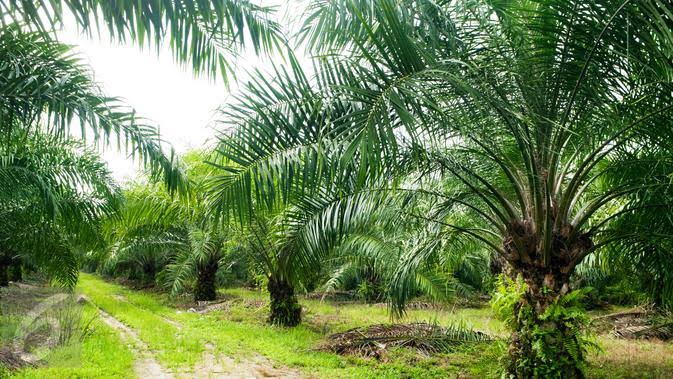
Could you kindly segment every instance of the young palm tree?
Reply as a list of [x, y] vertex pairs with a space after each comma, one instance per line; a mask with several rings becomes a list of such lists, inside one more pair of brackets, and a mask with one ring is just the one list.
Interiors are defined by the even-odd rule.
[[[207, 183], [209, 208], [221, 219], [231, 222], [233, 217], [246, 226], [243, 231], [242, 250], [268, 279], [268, 288], [271, 300], [269, 323], [286, 326], [296, 326], [301, 320], [301, 310], [296, 295], [297, 291], [309, 285], [320, 271], [323, 260], [343, 242], [342, 235], [349, 230], [357, 230], [383, 200], [363, 196], [358, 192], [356, 172], [344, 172], [311, 188], [296, 188], [288, 181], [262, 172], [286, 169], [298, 177], [320, 175], [327, 178], [335, 173], [339, 164], [315, 149], [308, 160], [294, 160], [293, 151], [284, 151], [283, 146], [296, 147], [304, 138], [311, 140], [331, 115], [321, 109], [321, 98], [311, 89], [307, 77], [290, 53], [290, 70], [279, 67], [275, 77], [279, 84], [268, 80], [261, 74], [247, 84], [247, 91], [236, 101], [223, 108], [224, 121], [223, 130], [212, 164], [218, 170]], [[269, 124], [269, 130], [254, 135], [255, 129]], [[265, 167], [261, 172], [255, 168], [258, 163]], [[269, 148], [274, 149], [269, 156], [265, 156]]]
[[[507, 373], [519, 377], [582, 377], [586, 350], [580, 329], [583, 318], [572, 305], [578, 296], [569, 285], [575, 267], [587, 256], [630, 235], [609, 222], [643, 209], [640, 199], [667, 185], [642, 164], [650, 159], [634, 152], [665, 149], [670, 158], [670, 147], [662, 143], [671, 130], [673, 54], [673, 38], [669, 35], [673, 5], [659, 0], [631, 1], [468, 1], [446, 2], [381, 0], [374, 2], [315, 2], [302, 34], [304, 43], [319, 53], [315, 81], [277, 79], [270, 90], [248, 89], [250, 101], [229, 114], [237, 125], [237, 142], [222, 149], [229, 158], [238, 155], [236, 166], [221, 184], [221, 204], [247, 212], [252, 206], [285, 201], [288, 193], [308, 191], [336, 178], [345, 170], [358, 172], [361, 185], [367, 178], [383, 174], [416, 178], [412, 185], [401, 181], [403, 188], [437, 200], [434, 210], [416, 217], [442, 225], [454, 234], [470, 237], [492, 250], [510, 276], [520, 278], [506, 307], [512, 332]], [[439, 177], [454, 183], [442, 191], [423, 187]], [[456, 224], [446, 216], [456, 212], [475, 220], [472, 224]], [[324, 156], [339, 156], [339, 165], [323, 165]], [[663, 155], [649, 162], [661, 168]], [[605, 179], [616, 174], [621, 180]], [[640, 240], [648, 239], [645, 229]]]
[[[317, 278], [326, 259], [343, 244], [350, 242], [341, 237], [346, 234], [357, 232], [376, 210], [376, 204], [369, 198], [342, 188], [339, 192], [324, 190], [318, 195], [296, 197], [292, 204], [272, 210], [257, 209], [240, 235], [242, 240], [235, 244], [241, 253], [249, 257], [252, 264], [256, 265], [268, 280], [267, 287], [270, 297], [270, 312], [268, 320], [272, 325], [295, 326], [301, 322], [301, 309], [297, 297], [297, 292], [313, 285]], [[220, 197], [212, 197], [213, 202], [219, 205]]]
[[133, 279], [139, 279], [149, 284], [160, 282], [168, 288], [174, 296], [192, 290], [196, 301], [215, 300], [216, 296], [218, 270], [224, 265], [225, 243], [229, 237], [227, 225], [217, 224], [208, 212], [204, 198], [203, 181], [210, 175], [212, 168], [203, 162], [207, 156], [200, 152], [194, 151], [183, 155], [184, 170], [190, 181], [189, 191], [181, 196], [173, 196], [164, 188], [152, 183], [135, 185], [125, 190], [123, 203], [118, 213], [104, 221], [103, 230], [107, 246], [90, 257], [94, 263], [100, 263], [101, 272], [116, 275], [127, 275]]
[[284, 234], [282, 216], [273, 217], [258, 215], [249, 228], [241, 235], [242, 239], [235, 244], [239, 246], [237, 255], [245, 254], [255, 266], [265, 275], [270, 298], [270, 311], [268, 319], [269, 324], [291, 327], [298, 325], [301, 321], [301, 309], [296, 292], [307, 277], [300, 273], [302, 267], [296, 259], [299, 254], [293, 249], [292, 240], [288, 240]]
[[211, 301], [217, 298], [217, 273], [225, 264], [224, 258], [227, 239], [228, 235], [217, 226], [211, 226], [212, 229], [200, 228], [192, 226], [187, 231], [186, 241], [174, 253], [165, 269], [165, 281], [173, 296], [182, 293], [189, 284], [193, 283], [193, 293], [195, 301]]

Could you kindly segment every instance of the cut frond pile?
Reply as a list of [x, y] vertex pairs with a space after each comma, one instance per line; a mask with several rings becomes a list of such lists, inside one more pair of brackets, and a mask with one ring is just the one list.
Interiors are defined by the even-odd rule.
[[485, 333], [473, 330], [463, 325], [452, 325], [445, 327], [436, 324], [422, 323], [412, 323], [408, 324], [378, 324], [367, 327], [356, 328], [329, 336], [326, 341], [319, 346], [318, 350], [332, 352], [343, 355], [358, 355], [379, 358], [388, 348], [401, 347], [411, 348], [426, 354], [448, 351], [460, 345], [489, 341], [494, 338]]
[[663, 341], [667, 341], [673, 339], [673, 314], [665, 311], [659, 311], [650, 308], [641, 307], [597, 317], [594, 320], [594, 325], [597, 330], [607, 332], [616, 337], [626, 339], [658, 339]]

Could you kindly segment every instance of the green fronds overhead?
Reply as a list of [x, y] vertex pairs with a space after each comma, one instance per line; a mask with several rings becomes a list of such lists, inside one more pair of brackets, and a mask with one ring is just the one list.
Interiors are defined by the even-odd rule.
[[[184, 189], [186, 184], [172, 149], [168, 153], [155, 127], [136, 116], [133, 110], [125, 106], [117, 99], [105, 96], [92, 78], [89, 68], [82, 64], [69, 46], [51, 40], [36, 32], [24, 32], [14, 25], [0, 28], [0, 59], [3, 63], [0, 67], [1, 100], [0, 105], [2, 140], [16, 132], [40, 131], [65, 140], [78, 133], [83, 140], [91, 139], [102, 146], [111, 145], [144, 162], [153, 175], [162, 178], [171, 190]], [[74, 130], [73, 125], [79, 125], [78, 130]]]
[[0, 155], [0, 244], [4, 254], [13, 254], [44, 271], [56, 280], [72, 286], [76, 281], [79, 264], [77, 259], [79, 251], [95, 248], [99, 237], [98, 225], [101, 218], [114, 214], [119, 204], [120, 194], [106, 166], [95, 153], [83, 147], [81, 143], [61, 139], [38, 133], [15, 134]]
[[76, 23], [84, 33], [93, 34], [105, 29], [117, 41], [131, 41], [142, 47], [159, 47], [164, 44], [169, 45], [175, 60], [181, 63], [191, 63], [195, 73], [220, 74], [226, 81], [232, 74], [234, 56], [249, 43], [257, 53], [273, 51], [284, 43], [284, 38], [278, 24], [273, 20], [274, 8], [258, 5], [252, 2], [228, 0], [203, 1], [150, 0], [146, 1], [62, 0], [33, 1], [29, 0], [1, 0], [0, 12], [4, 26], [10, 22], [22, 24], [30, 30], [48, 33], [57, 28], [72, 14]]

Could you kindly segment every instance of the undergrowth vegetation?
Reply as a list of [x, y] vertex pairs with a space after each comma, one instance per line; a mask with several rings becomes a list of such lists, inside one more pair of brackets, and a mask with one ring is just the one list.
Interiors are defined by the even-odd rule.
[[[96, 315], [97, 306], [136, 330], [149, 348], [155, 351], [160, 364], [182, 372], [199, 365], [207, 345], [213, 344], [216, 356], [232, 357], [243, 364], [262, 356], [270, 360], [269, 367], [279, 369], [291, 376], [374, 378], [459, 376], [466, 377], [500, 377], [501, 367], [497, 359], [506, 353], [507, 324], [498, 319], [487, 304], [474, 308], [455, 306], [410, 309], [404, 319], [392, 325], [385, 305], [359, 302], [337, 302], [303, 298], [304, 322], [296, 328], [280, 328], [267, 325], [262, 317], [269, 304], [263, 292], [239, 289], [224, 290], [220, 296], [227, 301], [211, 303], [193, 311], [194, 303], [172, 299], [166, 294], [136, 290], [107, 282], [83, 273], [77, 291], [87, 296], [90, 302], [83, 305], [83, 320]], [[116, 333], [99, 318], [94, 318], [88, 335], [81, 343], [54, 350], [43, 364], [36, 368], [25, 368], [12, 375], [21, 378], [56, 377], [133, 377], [133, 356]], [[602, 378], [663, 377], [673, 368], [673, 346], [658, 341], [617, 339], [606, 331], [601, 331], [594, 339], [603, 353], [592, 350], [588, 355], [588, 376]], [[461, 336], [458, 343], [443, 344], [435, 338], [441, 326], [449, 326], [441, 334], [452, 342], [457, 334]], [[337, 346], [349, 346], [350, 352], [345, 355], [334, 352]], [[465, 340], [464, 333], [470, 330], [483, 332]], [[366, 333], [375, 338], [363, 343]], [[606, 313], [593, 313], [600, 317]], [[355, 334], [358, 338], [345, 338]]]
[[[626, 346], [646, 346], [668, 357], [673, 329], [673, 58], [673, 2], [658, 0], [361, 0], [306, 1], [295, 20], [282, 20], [278, 8], [233, 0], [200, 1], [0, 0], [0, 279], [2, 310], [3, 365], [19, 377], [129, 376], [133, 359], [115, 332], [135, 341], [154, 371], [190, 369], [198, 377], [215, 355], [247, 355], [290, 376], [498, 376], [516, 378], [576, 378], [613, 373], [632, 374], [631, 363], [601, 354], [601, 348], [618, 352]], [[200, 149], [178, 154], [159, 134], [159, 128], [104, 91], [73, 46], [59, 42], [58, 32], [68, 18], [88, 36], [107, 32], [112, 40], [160, 50], [165, 43], [176, 61], [230, 89], [233, 95], [214, 113], [214, 138]], [[99, 153], [110, 146], [139, 161], [141, 170], [129, 183], [118, 184]], [[267, 63], [263, 68], [250, 69], [246, 80], [234, 84], [246, 47]], [[641, 372], [657, 375], [671, 364], [646, 361]], [[618, 305], [632, 309], [591, 318]], [[89, 300], [76, 301], [72, 291], [77, 287]], [[11, 294], [22, 289], [31, 293], [25, 300]], [[21, 283], [27, 278], [39, 278], [38, 287]]]

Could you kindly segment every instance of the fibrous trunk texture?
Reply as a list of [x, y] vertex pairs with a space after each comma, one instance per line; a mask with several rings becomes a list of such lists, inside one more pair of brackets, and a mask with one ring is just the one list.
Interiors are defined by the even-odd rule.
[[[508, 352], [509, 362], [506, 368], [511, 376], [519, 378], [546, 377], [581, 378], [585, 376], [582, 369], [585, 362], [582, 337], [579, 331], [582, 327], [582, 317], [562, 312], [565, 304], [562, 300], [570, 291], [570, 277], [575, 267], [592, 246], [591, 238], [585, 234], [574, 234], [568, 225], [561, 230], [553, 232], [546, 255], [544, 252], [544, 237], [525, 225], [518, 224], [509, 227], [510, 237], [504, 240], [506, 265], [505, 270], [506, 274], [513, 278], [520, 277], [525, 284], [525, 291], [515, 309], [516, 326], [512, 334]], [[553, 312], [548, 312], [551, 306], [556, 307]]]
[[270, 294], [270, 307], [269, 324], [291, 327], [298, 325], [301, 321], [301, 307], [295, 294], [293, 286], [284, 279], [273, 277], [269, 277], [268, 290]]

